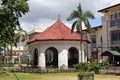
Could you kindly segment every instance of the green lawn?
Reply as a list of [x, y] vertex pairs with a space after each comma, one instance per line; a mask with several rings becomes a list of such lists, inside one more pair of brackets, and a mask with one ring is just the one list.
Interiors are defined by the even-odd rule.
[[[16, 73], [17, 77], [18, 75], [19, 80], [78, 80], [77, 75], [79, 73], [56, 73], [42, 74], [28, 73]], [[120, 76], [112, 75], [95, 75], [95, 80], [120, 80]], [[9, 77], [0, 77], [0, 80], [17, 80], [13, 74]]]

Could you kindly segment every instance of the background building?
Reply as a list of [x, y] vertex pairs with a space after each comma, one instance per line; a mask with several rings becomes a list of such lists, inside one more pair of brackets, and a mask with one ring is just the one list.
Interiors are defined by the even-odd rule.
[[84, 36], [85, 36], [92, 42], [86, 46], [89, 47], [87, 48], [88, 52], [87, 50], [88, 59], [91, 59], [89, 60], [94, 59], [96, 61], [100, 60], [101, 59], [100, 55], [101, 55], [103, 51], [102, 46], [102, 26], [96, 26], [98, 27], [94, 27], [91, 29], [91, 33], [87, 33], [87, 32], [86, 28], [84, 31], [83, 29]]
[[[114, 5], [103, 9], [98, 11], [99, 12], [103, 13], [104, 15], [102, 17], [102, 24], [103, 28], [102, 29], [103, 43], [103, 49], [104, 53], [105, 51], [109, 51], [106, 53], [106, 55], [105, 54], [105, 53], [102, 55], [106, 56], [107, 55], [108, 55], [107, 61], [111, 62], [109, 63], [113, 63], [117, 64], [115, 63], [120, 62], [120, 52], [119, 54], [120, 50], [120, 3], [115, 5]], [[107, 54], [111, 54], [112, 55], [109, 55]]]
[[99, 12], [103, 13], [102, 20], [102, 26], [93, 27], [91, 33], [89, 34], [85, 31], [87, 30], [83, 30], [85, 36], [89, 38], [91, 40], [91, 44], [88, 44], [88, 58], [91, 59], [97, 60], [99, 62], [101, 59], [105, 61], [108, 61], [109, 63], [113, 63], [117, 64], [117, 62], [120, 62], [120, 4], [118, 4], [111, 6], [100, 10], [97, 12]]

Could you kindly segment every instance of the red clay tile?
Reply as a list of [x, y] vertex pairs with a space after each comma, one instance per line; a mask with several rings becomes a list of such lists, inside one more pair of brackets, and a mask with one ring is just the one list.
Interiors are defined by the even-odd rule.
[[[51, 25], [49, 28], [42, 32], [37, 35], [31, 39], [27, 41], [27, 43], [31, 43], [37, 41], [58, 41], [62, 40], [69, 41], [80, 41], [80, 35], [74, 32], [72, 34], [71, 31], [65, 24], [64, 25], [60, 19], [58, 19], [55, 24]], [[83, 37], [83, 41], [89, 42], [89, 40], [87, 38]]]

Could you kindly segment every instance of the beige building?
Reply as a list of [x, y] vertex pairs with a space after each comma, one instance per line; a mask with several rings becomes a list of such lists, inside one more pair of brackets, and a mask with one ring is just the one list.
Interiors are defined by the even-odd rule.
[[105, 56], [109, 54], [111, 54], [110, 57], [109, 55], [107, 60], [111, 63], [113, 62], [115, 63], [120, 62], [120, 52], [119, 54], [120, 50], [120, 3], [115, 5], [114, 5], [103, 9], [98, 11], [99, 12], [103, 13], [102, 20], [102, 27], [103, 25], [102, 30], [102, 35], [103, 39], [102, 37], [103, 41], [102, 45], [103, 47], [103, 52], [105, 52], [105, 51], [107, 52], [102, 55]]
[[[24, 52], [24, 48], [25, 44], [24, 46], [22, 42], [21, 45], [16, 46], [18, 47], [12, 46], [13, 47], [9, 46], [8, 47], [4, 49], [5, 50], [1, 52], [4, 53], [4, 58], [3, 56], [4, 62], [5, 63], [10, 63], [8, 62], [15, 63], [16, 63], [20, 61], [21, 57], [22, 55], [23, 57]], [[12, 52], [11, 50], [12, 48]]]
[[12, 47], [12, 63], [17, 63], [15, 62], [16, 60], [14, 59], [18, 58], [17, 62], [19, 62], [21, 59], [21, 57], [24, 53], [24, 45], [23, 45], [16, 47]]
[[99, 12], [103, 13], [102, 20], [102, 26], [98, 26], [91, 29], [93, 30], [91, 32], [93, 33], [87, 34], [85, 29], [84, 31], [83, 29], [84, 34], [91, 40], [91, 44], [88, 44], [88, 50], [87, 55], [88, 53], [88, 59], [94, 59], [98, 61], [98, 63], [101, 59], [105, 61], [109, 61], [108, 62], [117, 64], [117, 62], [120, 62], [120, 4], [118, 4], [111, 6], [100, 10], [97, 12]]
[[86, 28], [84, 31], [83, 29], [84, 36], [86, 36], [91, 42], [92, 43], [88, 44], [87, 48], [87, 52], [86, 52], [88, 57], [88, 61], [90, 59], [91, 60], [92, 59], [96, 60], [96, 61], [101, 59], [100, 55], [101, 55], [103, 51], [102, 44], [102, 26], [98, 26], [94, 27], [91, 29], [91, 33], [90, 34], [86, 32]]
[[36, 35], [42, 32], [42, 30], [33, 29], [33, 30], [27, 33], [28, 35], [28, 39], [30, 39], [34, 37]]
[[104, 48], [103, 51], [110, 50], [114, 48], [118, 49], [116, 48], [120, 49], [120, 4], [115, 4], [117, 5], [111, 6], [110, 7], [97, 11], [102, 13], [105, 15], [103, 16], [102, 17], [102, 24], [103, 28], [102, 28], [103, 42], [104, 40], [103, 45], [104, 43], [103, 47], [107, 47], [108, 48]]

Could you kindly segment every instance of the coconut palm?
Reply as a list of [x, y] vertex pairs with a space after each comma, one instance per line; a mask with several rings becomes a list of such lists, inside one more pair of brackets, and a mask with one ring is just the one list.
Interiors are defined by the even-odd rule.
[[[83, 28], [82, 24], [83, 22], [86, 28], [87, 28], [87, 32], [91, 33], [90, 32], [91, 26], [88, 19], [94, 19], [95, 18], [93, 14], [89, 11], [85, 11], [85, 13], [81, 7], [81, 4], [78, 4], [77, 10], [75, 10], [71, 13], [67, 19], [68, 21], [72, 20], [76, 20], [75, 21], [72, 25], [71, 33], [72, 32], [73, 32], [75, 28], [76, 30], [80, 35], [81, 42], [80, 40], [81, 53], [82, 55], [82, 45], [83, 33], [82, 32]], [[81, 56], [81, 58], [82, 58], [82, 57]], [[81, 59], [81, 61], [82, 61], [82, 60]]]
[[14, 42], [15, 46], [18, 46], [19, 50], [19, 63], [20, 61], [20, 52], [21, 42], [25, 41], [27, 37], [27, 35], [26, 31], [24, 31], [21, 27], [20, 30], [18, 30], [15, 36], [15, 44]]

